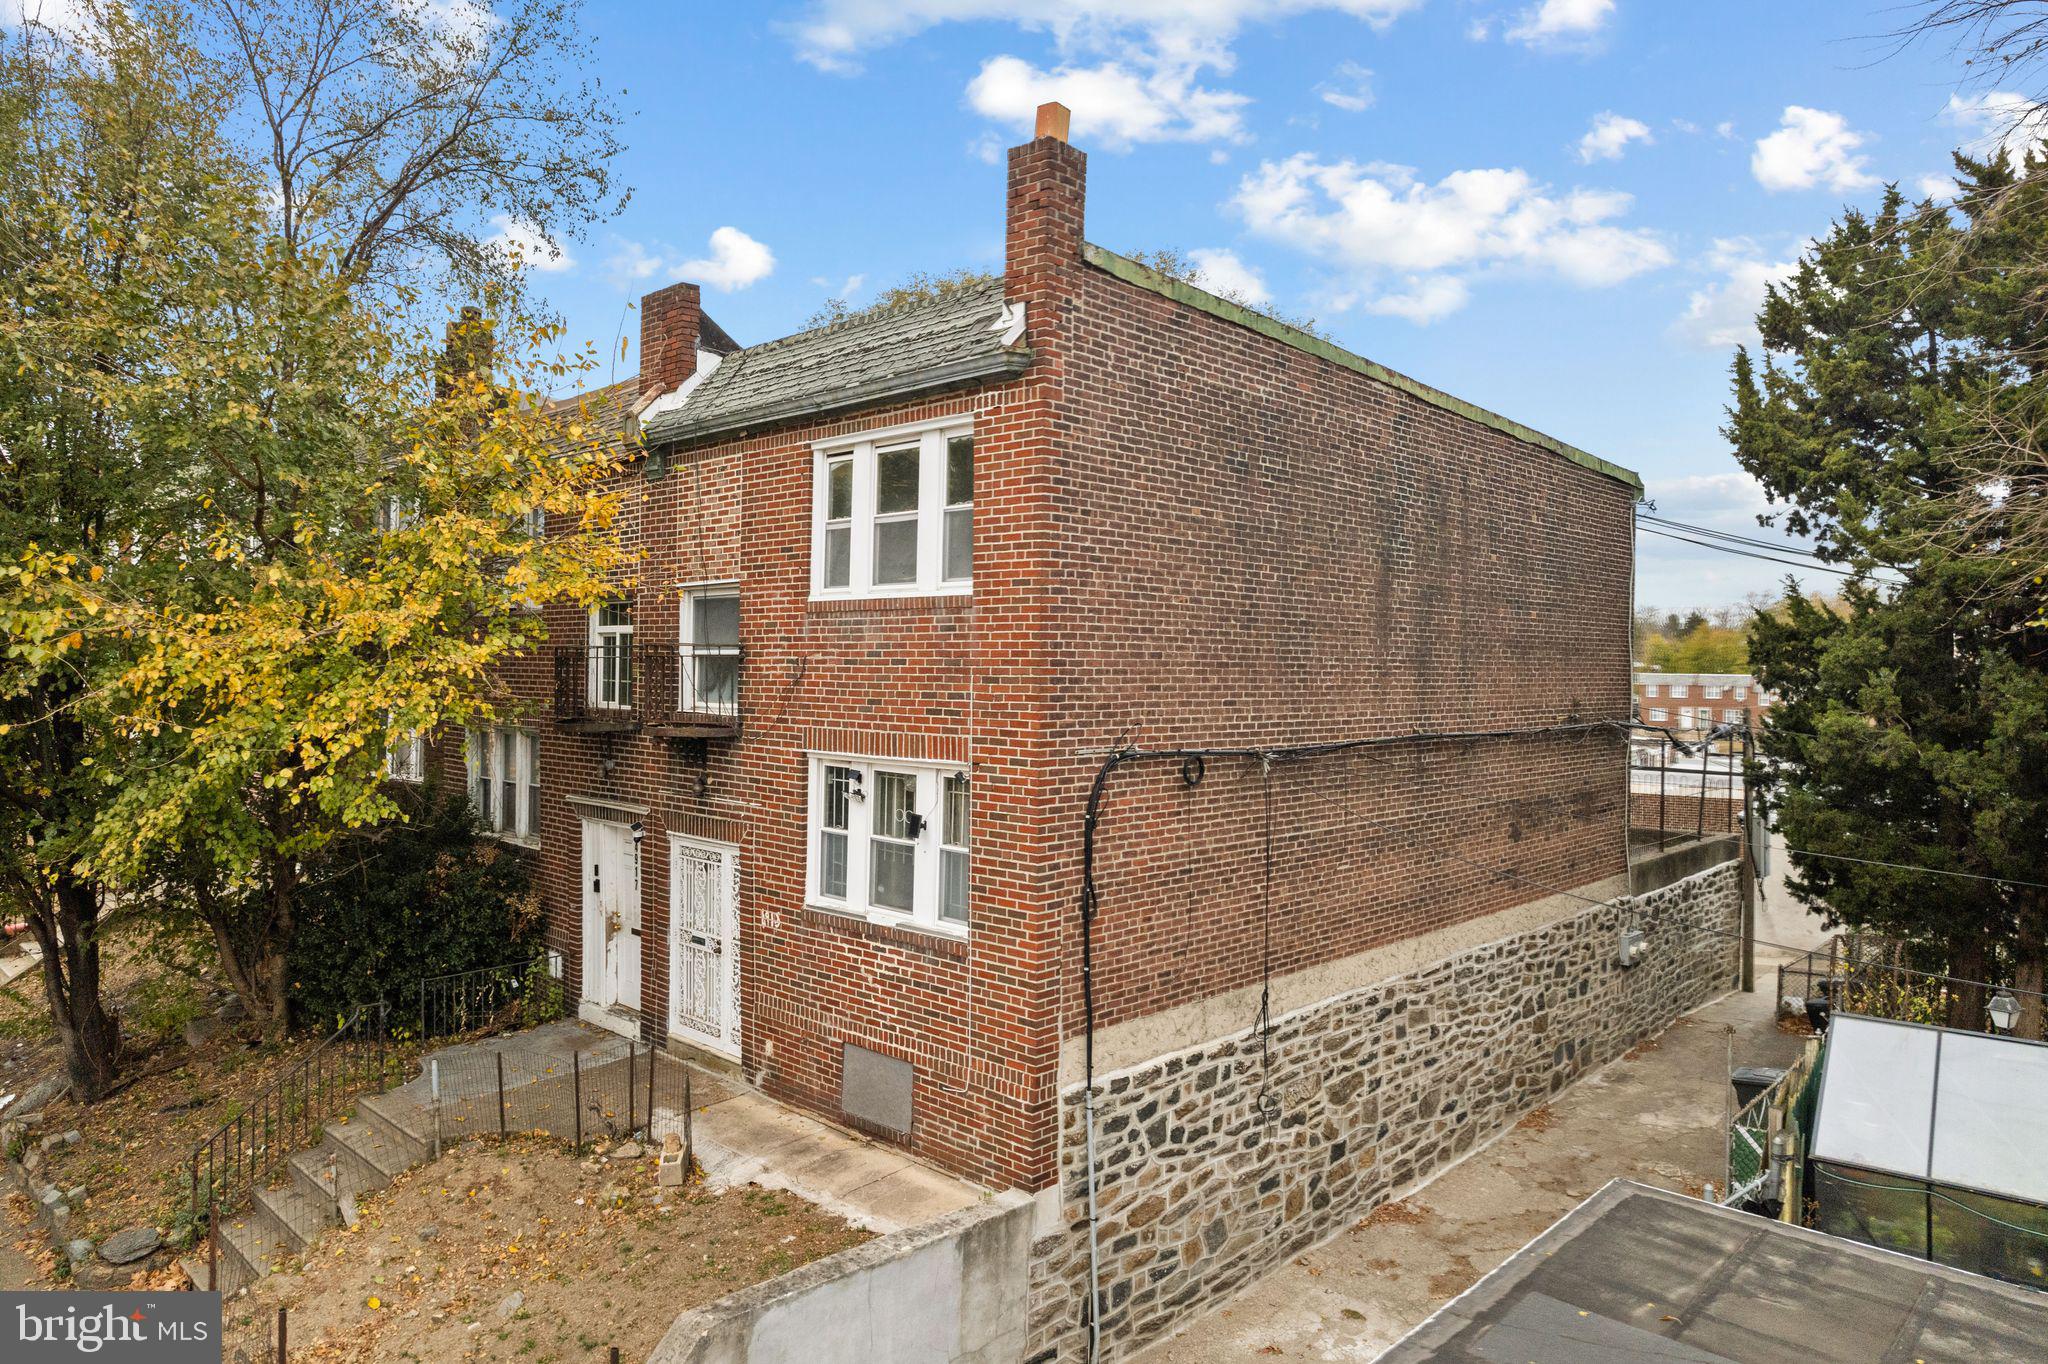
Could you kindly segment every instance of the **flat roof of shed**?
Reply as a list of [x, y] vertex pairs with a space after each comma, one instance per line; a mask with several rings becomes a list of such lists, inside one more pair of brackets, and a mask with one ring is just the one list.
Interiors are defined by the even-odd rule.
[[2038, 1364], [2048, 1332], [2048, 1295], [1622, 1180], [1614, 1180], [1397, 1343], [1380, 1364], [1632, 1364], [1649, 1359], [1695, 1364], [1869, 1363], [1881, 1360], [1969, 1360], [1973, 1364]]

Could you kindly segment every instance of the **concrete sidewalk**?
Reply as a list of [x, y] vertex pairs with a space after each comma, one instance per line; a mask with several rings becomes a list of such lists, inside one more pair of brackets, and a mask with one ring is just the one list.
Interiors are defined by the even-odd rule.
[[[923, 1164], [897, 1149], [806, 1116], [756, 1091], [732, 1073], [717, 1072], [671, 1053], [662, 1053], [663, 1076], [655, 1097], [655, 1117], [669, 1130], [680, 1112], [682, 1071], [691, 1075], [692, 1133], [699, 1162], [712, 1189], [754, 1184], [789, 1191], [862, 1228], [883, 1234], [922, 1224], [981, 1201], [984, 1191]], [[627, 1114], [644, 1081], [626, 1082], [634, 1064], [620, 1056], [621, 1039], [584, 1023], [567, 1019], [437, 1050], [432, 1056], [444, 1081], [443, 1130], [453, 1139], [466, 1132], [493, 1132], [499, 1122], [495, 1084], [501, 1057], [513, 1128], [569, 1133], [574, 1115], [569, 1076], [579, 1059], [582, 1098], [603, 1097], [612, 1109]], [[397, 1091], [425, 1111], [433, 1100], [424, 1074]], [[647, 1053], [642, 1050], [637, 1075], [647, 1075]]]
[[[1759, 949], [1757, 993], [1727, 995], [1678, 1020], [1665, 1032], [1587, 1078], [1405, 1199], [1384, 1206], [1345, 1232], [1270, 1274], [1222, 1309], [1191, 1322], [1181, 1333], [1138, 1356], [1146, 1364], [1208, 1364], [1275, 1357], [1327, 1361], [1369, 1361], [1615, 1176], [1697, 1195], [1705, 1183], [1723, 1180], [1727, 1066], [1732, 1039], [1735, 1064], [1785, 1065], [1800, 1052], [1802, 1038], [1777, 1031], [1774, 1016], [1775, 952]], [[1773, 940], [1794, 946], [1818, 938], [1821, 930], [1780, 893], [1768, 918]]]

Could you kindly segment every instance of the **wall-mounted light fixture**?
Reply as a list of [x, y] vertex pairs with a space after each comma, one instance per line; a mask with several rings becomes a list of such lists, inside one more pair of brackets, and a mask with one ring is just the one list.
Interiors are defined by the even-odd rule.
[[644, 842], [645, 834], [644, 823], [635, 820], [630, 826], [632, 840], [636, 847]]

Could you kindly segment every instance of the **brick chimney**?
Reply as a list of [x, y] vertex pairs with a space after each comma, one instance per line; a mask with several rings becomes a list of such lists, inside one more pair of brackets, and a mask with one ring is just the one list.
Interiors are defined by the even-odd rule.
[[1086, 156], [1069, 144], [1070, 110], [1056, 102], [1038, 107], [1034, 140], [1009, 151], [1006, 227], [1006, 295], [1011, 302], [1028, 301], [1028, 325], [1034, 347], [1040, 344], [1041, 325], [1053, 325], [1065, 299], [1073, 293], [1069, 275], [1080, 266], [1084, 226]]
[[444, 350], [437, 367], [435, 389], [437, 399], [445, 399], [454, 383], [481, 371], [488, 377], [494, 363], [494, 340], [491, 328], [484, 319], [481, 308], [474, 304], [462, 306], [457, 319], [447, 324], [444, 336]]
[[701, 319], [700, 287], [692, 283], [678, 283], [642, 296], [640, 304], [640, 343], [639, 396], [643, 401], [675, 390], [696, 372]]

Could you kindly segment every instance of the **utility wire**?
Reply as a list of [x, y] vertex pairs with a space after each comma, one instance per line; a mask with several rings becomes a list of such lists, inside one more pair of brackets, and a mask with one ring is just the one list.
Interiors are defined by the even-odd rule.
[[1993, 876], [1866, 858], [1788, 847], [1787, 853], [1829, 860], [1840, 861], [1936, 876], [1942, 876], [1998, 884], [2018, 888], [2030, 888], [2048, 890], [2048, 883], [2027, 880]]
[[1638, 522], [1652, 524], [1674, 530], [1738, 544], [1770, 552], [1817, 558], [1821, 557], [1817, 551], [1799, 545], [1746, 536], [1639, 512], [1637, 516]]
[[1640, 523], [1637, 528], [1642, 532], [1732, 555], [1759, 560], [1805, 571], [1816, 571], [1847, 578], [1868, 576], [1860, 571], [1840, 569], [1810, 561], [1800, 561], [1694, 538]]

